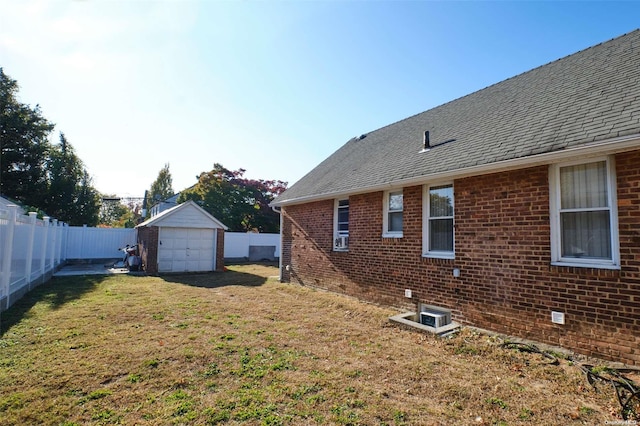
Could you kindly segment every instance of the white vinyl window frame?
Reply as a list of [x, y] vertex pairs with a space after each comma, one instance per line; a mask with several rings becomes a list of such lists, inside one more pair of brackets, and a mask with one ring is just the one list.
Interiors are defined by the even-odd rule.
[[[399, 189], [390, 190], [384, 192], [383, 201], [383, 227], [382, 238], [403, 238], [403, 211], [404, 207], [403, 190], [402, 188]], [[400, 206], [392, 205], [394, 200], [397, 201], [399, 195], [401, 201]], [[399, 227], [398, 224], [398, 216], [399, 218]]]
[[349, 227], [349, 199], [336, 199], [334, 203], [333, 250], [336, 251], [348, 251]]
[[[455, 207], [454, 186], [452, 182], [444, 182], [442, 183], [425, 185], [423, 193], [423, 257], [446, 259], [455, 259]], [[435, 221], [446, 221], [451, 221], [451, 250], [431, 249], [433, 236], [431, 234], [431, 223]], [[431, 214], [432, 210], [431, 201], [431, 193], [435, 190], [451, 188], [451, 210], [450, 214]]]
[[[620, 269], [620, 259], [618, 226], [617, 193], [615, 165], [612, 157], [597, 157], [550, 165], [549, 173], [550, 195], [550, 221], [551, 265], [608, 269]], [[566, 214], [577, 214], [591, 212], [608, 212], [609, 218], [610, 257], [586, 257], [563, 255], [562, 216]], [[606, 206], [563, 208], [561, 198], [562, 192], [561, 183], [561, 169], [574, 166], [589, 165], [602, 162], [606, 163]]]

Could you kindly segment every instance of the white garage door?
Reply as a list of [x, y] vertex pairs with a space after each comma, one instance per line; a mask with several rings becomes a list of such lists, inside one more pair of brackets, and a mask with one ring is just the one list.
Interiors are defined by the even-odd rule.
[[215, 233], [214, 229], [161, 227], [159, 234], [158, 261], [158, 272], [188, 272], [211, 271], [215, 270]]

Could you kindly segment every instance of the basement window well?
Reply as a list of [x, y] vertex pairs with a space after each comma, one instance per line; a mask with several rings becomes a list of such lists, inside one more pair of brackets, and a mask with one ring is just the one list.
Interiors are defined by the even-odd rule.
[[421, 331], [439, 335], [444, 335], [453, 332], [459, 328], [460, 324], [453, 322], [451, 318], [451, 311], [445, 308], [421, 303], [418, 303], [418, 312], [407, 312], [389, 317], [390, 322]]

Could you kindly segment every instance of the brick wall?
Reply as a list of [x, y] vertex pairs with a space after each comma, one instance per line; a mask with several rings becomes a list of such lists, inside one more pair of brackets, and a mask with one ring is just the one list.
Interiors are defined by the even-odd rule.
[[220, 272], [224, 271], [224, 241], [225, 233], [224, 229], [216, 229], [216, 271]]
[[[284, 271], [283, 279], [347, 294], [385, 305], [415, 310], [417, 301], [451, 308], [455, 321], [568, 348], [580, 353], [640, 365], [640, 151], [616, 155], [621, 263], [621, 270], [610, 270], [551, 266], [548, 167], [542, 166], [456, 180], [454, 184], [455, 202], [455, 260], [422, 258], [422, 186], [404, 187], [403, 239], [382, 238], [382, 192], [350, 196], [350, 243], [348, 252], [332, 252], [333, 222], [333, 200], [286, 207], [283, 211], [283, 265], [290, 265], [290, 271]], [[551, 311], [565, 312], [566, 325], [551, 324]], [[404, 299], [404, 289], [412, 289], [413, 299]], [[460, 278], [453, 278], [453, 268], [460, 268]]]
[[157, 264], [159, 229], [158, 227], [153, 227], [146, 226], [144, 227], [138, 228], [138, 241], [142, 265], [144, 271], [150, 275], [157, 275], [158, 273]]
[[[143, 270], [150, 275], [158, 275], [158, 264], [157, 260], [158, 252], [159, 227], [153, 226], [138, 227], [138, 241]], [[224, 229], [215, 229], [216, 235], [216, 271], [224, 271]]]

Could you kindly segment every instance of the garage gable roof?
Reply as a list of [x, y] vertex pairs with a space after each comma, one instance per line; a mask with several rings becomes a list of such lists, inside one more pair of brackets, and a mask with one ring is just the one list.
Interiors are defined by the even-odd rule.
[[430, 180], [492, 172], [495, 167], [517, 163], [519, 167], [527, 167], [550, 156], [607, 145], [635, 144], [633, 149], [640, 147], [640, 29], [534, 69], [450, 102], [352, 139], [274, 200], [272, 206], [283, 206], [409, 184], [425, 183]]
[[193, 201], [191, 200], [166, 210], [136, 226], [136, 228], [148, 226], [192, 228], [228, 229], [224, 224], [214, 217]]

